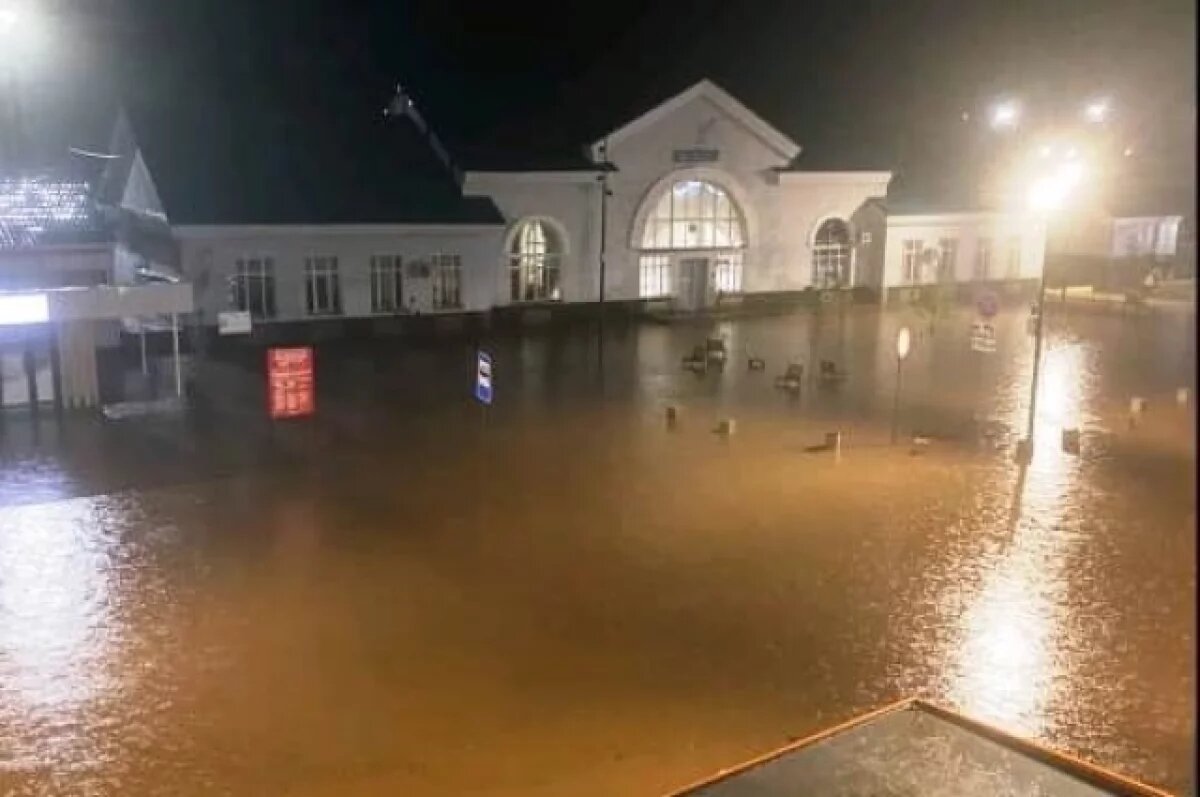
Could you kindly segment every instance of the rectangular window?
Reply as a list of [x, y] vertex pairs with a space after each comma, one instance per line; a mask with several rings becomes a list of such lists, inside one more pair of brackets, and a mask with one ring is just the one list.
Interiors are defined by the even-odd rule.
[[381, 314], [402, 312], [404, 308], [402, 285], [402, 260], [401, 256], [381, 255], [371, 257], [371, 312]]
[[306, 308], [309, 315], [316, 316], [341, 314], [342, 310], [338, 261], [337, 257], [330, 256], [306, 257], [305, 265], [306, 287]]
[[958, 240], [954, 238], [941, 238], [939, 242], [939, 252], [938, 277], [940, 282], [952, 282], [956, 280], [957, 267]]
[[714, 287], [718, 293], [740, 293], [742, 289], [742, 257], [741, 252], [720, 255], [716, 258], [714, 270]]
[[1021, 239], [1017, 237], [1008, 238], [1007, 251], [1006, 278], [1011, 279], [1016, 279], [1020, 277], [1021, 267]]
[[672, 270], [669, 255], [643, 255], [640, 259], [640, 285], [639, 296], [644, 299], [668, 297], [673, 294]]
[[461, 259], [459, 255], [447, 254], [435, 254], [431, 258], [432, 306], [434, 310], [453, 310], [462, 308], [461, 287]]
[[269, 319], [276, 316], [274, 261], [272, 257], [239, 257], [235, 263], [235, 270], [231, 284], [231, 307], [241, 312], [249, 312], [254, 319]]
[[974, 269], [974, 279], [981, 281], [985, 281], [990, 279], [991, 271], [992, 247], [992, 240], [986, 237], [978, 239], [976, 258]]
[[921, 240], [904, 240], [902, 244], [902, 282], [906, 284], [916, 284], [920, 275], [920, 259], [923, 246]]

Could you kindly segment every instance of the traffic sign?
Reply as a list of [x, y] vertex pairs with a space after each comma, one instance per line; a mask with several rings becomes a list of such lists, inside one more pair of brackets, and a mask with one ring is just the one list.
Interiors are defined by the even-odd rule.
[[267, 352], [267, 370], [269, 415], [273, 419], [279, 419], [312, 415], [315, 411], [315, 379], [313, 363], [313, 351], [311, 347], [291, 347], [287, 348], [270, 348]]
[[998, 300], [994, 293], [989, 291], [982, 294], [977, 300], [976, 305], [980, 315], [986, 318], [992, 318], [997, 313], [998, 307]]
[[475, 398], [484, 405], [491, 405], [493, 398], [493, 364], [491, 356], [480, 350], [477, 354], [477, 371], [475, 383]]
[[994, 353], [996, 350], [996, 345], [995, 330], [991, 324], [984, 322], [977, 322], [972, 326], [971, 343], [971, 348], [975, 351], [985, 353]]

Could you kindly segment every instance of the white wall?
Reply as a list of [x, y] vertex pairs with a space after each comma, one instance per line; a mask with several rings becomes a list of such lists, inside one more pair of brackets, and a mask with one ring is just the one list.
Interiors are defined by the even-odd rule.
[[[746, 221], [748, 240], [743, 263], [743, 287], [746, 292], [798, 290], [812, 284], [811, 241], [818, 223], [831, 216], [850, 222], [868, 198], [885, 195], [888, 176], [877, 173], [779, 173], [788, 159], [735, 117], [701, 95], [610, 145], [608, 159], [617, 168], [609, 177], [610, 196], [607, 210], [606, 299], [630, 300], [639, 298], [639, 250], [642, 222], [657, 198], [678, 179], [706, 179], [723, 187], [740, 206]], [[595, 300], [598, 283], [599, 192], [596, 174], [468, 174], [466, 192], [491, 196], [510, 224], [529, 216], [549, 217], [560, 222], [570, 237], [570, 255], [563, 275], [566, 300]], [[674, 163], [674, 151], [695, 148], [718, 150], [718, 161], [700, 166], [681, 167]], [[508, 303], [507, 289], [497, 299]]]
[[[215, 325], [218, 312], [230, 310], [230, 283], [238, 257], [271, 256], [275, 265], [277, 321], [309, 320], [305, 304], [305, 258], [313, 256], [337, 256], [344, 318], [371, 316], [370, 258], [377, 255], [400, 255], [406, 263], [428, 259], [433, 254], [456, 254], [461, 257], [462, 271], [463, 311], [482, 311], [492, 306], [500, 278], [496, 263], [496, 253], [501, 250], [503, 231], [499, 226], [464, 226], [459, 227], [391, 226], [333, 227], [266, 227], [178, 228], [184, 274], [195, 285], [195, 301], [202, 323]], [[406, 296], [411, 286], [406, 280]]]
[[533, 217], [548, 219], [564, 235], [566, 251], [559, 268], [564, 302], [595, 301], [598, 290], [599, 254], [600, 174], [587, 172], [511, 173], [475, 173], [467, 174], [464, 193], [492, 197], [504, 216], [506, 224], [501, 244], [491, 255], [489, 263], [497, 275], [496, 289], [489, 304], [504, 305], [512, 303], [507, 242], [520, 222]]
[[[954, 281], [960, 283], [973, 282], [980, 238], [991, 238], [992, 245], [989, 275], [991, 280], [1040, 279], [1044, 265], [1046, 238], [1045, 225], [1041, 221], [1023, 214], [940, 214], [936, 215], [893, 215], [888, 217], [884, 261], [884, 287], [896, 287], [911, 284], [934, 284], [937, 280], [936, 269], [929, 268], [922, 281], [911, 283], [904, 280], [902, 256], [904, 241], [917, 239], [927, 248], [937, 248], [941, 238], [952, 238], [958, 241]], [[1013, 238], [1018, 240], [1021, 254], [1019, 271], [1015, 275], [1008, 272], [1007, 247]]]

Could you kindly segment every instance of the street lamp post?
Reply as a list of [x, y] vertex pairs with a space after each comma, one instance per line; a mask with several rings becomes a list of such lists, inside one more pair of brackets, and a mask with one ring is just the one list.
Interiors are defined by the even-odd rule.
[[[1089, 170], [1081, 157], [1078, 145], [1072, 144], [1064, 151], [1044, 142], [1038, 149], [1039, 157], [1026, 198], [1028, 211], [1036, 215], [1038, 224], [1048, 225], [1049, 215], [1063, 206], [1070, 200]], [[1041, 356], [1044, 344], [1045, 298], [1047, 279], [1047, 265], [1043, 251], [1042, 269], [1039, 276], [1034, 323], [1034, 356], [1030, 389], [1029, 412], [1025, 439], [1018, 444], [1018, 458], [1026, 462], [1031, 458], [1034, 441]], [[1021, 123], [1020, 107], [1011, 99], [993, 107], [991, 114], [991, 126], [994, 130], [1015, 132], [1017, 142], [1030, 143], [1030, 139]], [[1112, 108], [1108, 97], [1093, 98], [1083, 107], [1083, 118], [1090, 127], [1107, 127]], [[1092, 132], [1087, 138], [1094, 141], [1096, 134]]]
[[1030, 402], [1026, 440], [1027, 450], [1025, 456], [1031, 456], [1034, 437], [1037, 397], [1037, 391], [1040, 373], [1040, 363], [1043, 343], [1044, 312], [1046, 277], [1046, 267], [1043, 261], [1042, 273], [1039, 283], [1035, 324], [1035, 344], [1030, 394]]
[[909, 353], [911, 346], [911, 334], [908, 327], [901, 327], [897, 334], [896, 345], [897, 366], [894, 392], [891, 431], [891, 444], [895, 444], [897, 440], [898, 424], [898, 417], [903, 364]]

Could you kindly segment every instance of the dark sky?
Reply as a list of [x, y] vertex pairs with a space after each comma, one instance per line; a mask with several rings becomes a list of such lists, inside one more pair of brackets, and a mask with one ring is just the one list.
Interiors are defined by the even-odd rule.
[[380, 111], [394, 83], [403, 82], [452, 149], [550, 150], [579, 145], [702, 77], [711, 77], [805, 147], [800, 165], [815, 168], [891, 167], [910, 175], [952, 169], [979, 137], [978, 126], [959, 121], [963, 109], [978, 110], [999, 93], [1017, 94], [1042, 112], [1072, 112], [1096, 92], [1113, 96], [1124, 136], [1136, 145], [1148, 171], [1194, 182], [1195, 96], [1195, 4], [1186, 0], [901, 0], [805, 2], [798, 0], [693, 0], [530, 3], [454, 0], [43, 0], [54, 5], [78, 44], [59, 70], [59, 86], [75, 91], [112, 73], [129, 102], [184, 102], [229, 111], [231, 116], [272, 113], [312, 132]]

